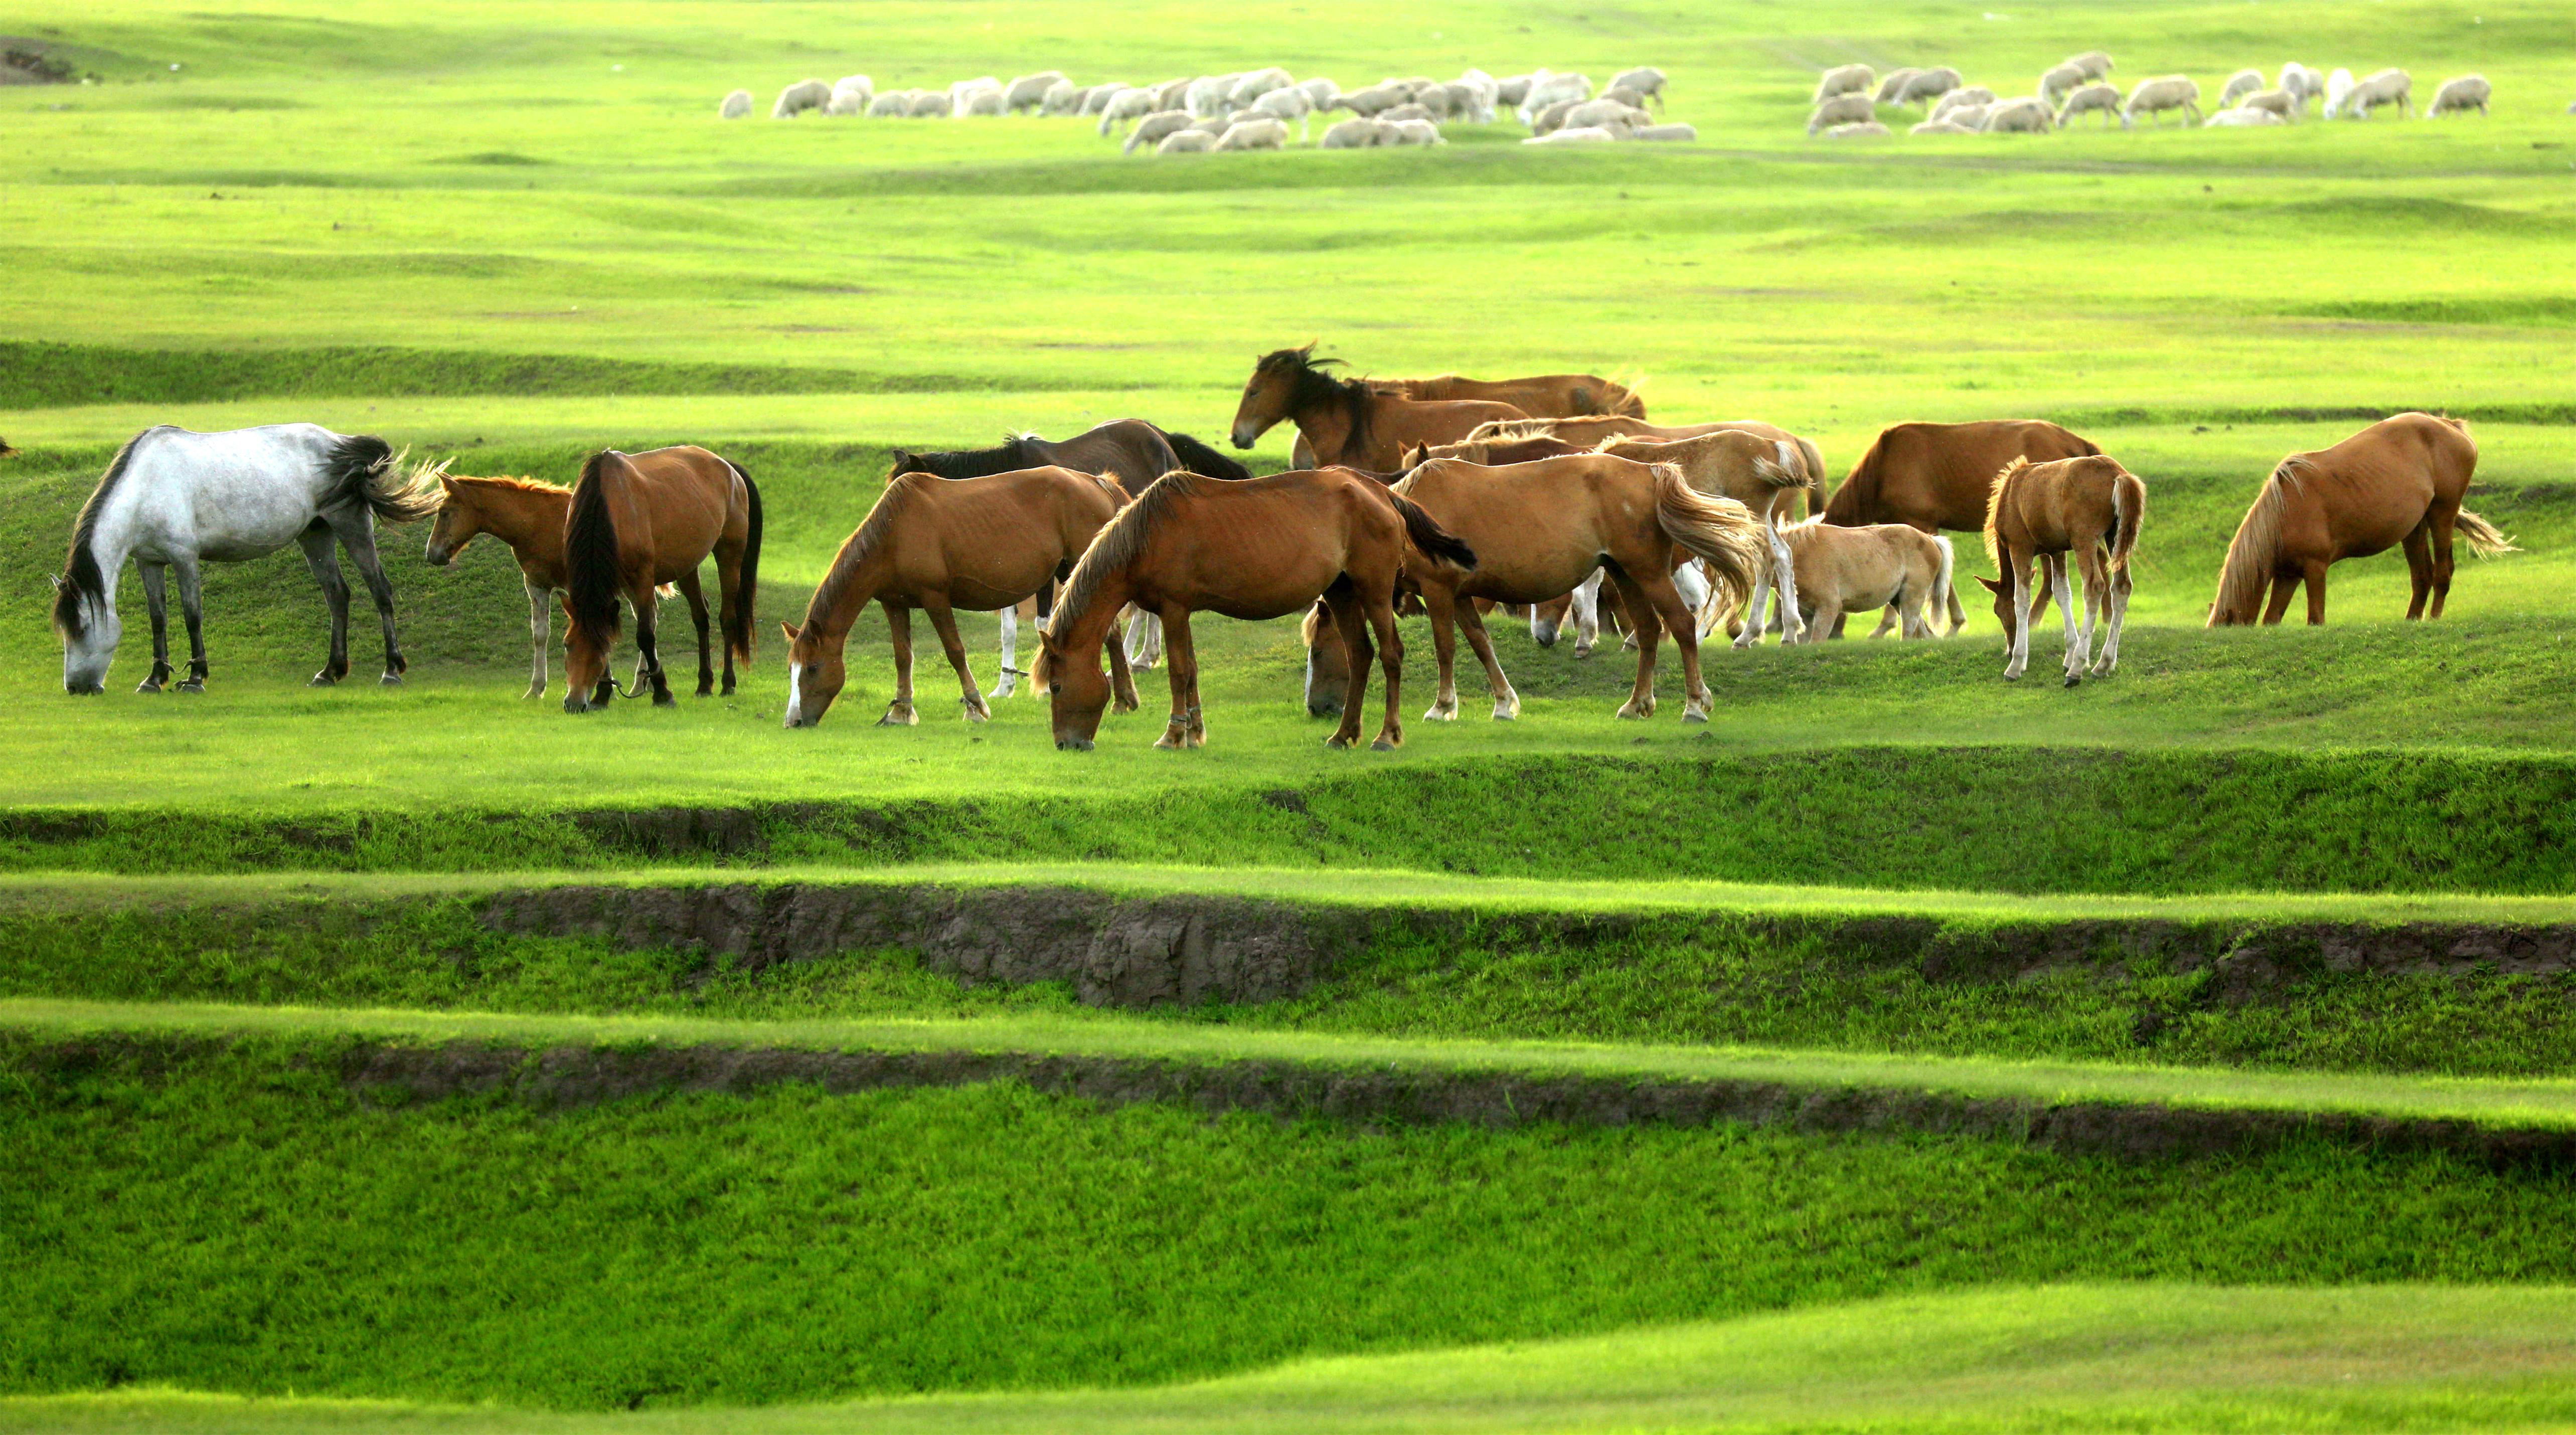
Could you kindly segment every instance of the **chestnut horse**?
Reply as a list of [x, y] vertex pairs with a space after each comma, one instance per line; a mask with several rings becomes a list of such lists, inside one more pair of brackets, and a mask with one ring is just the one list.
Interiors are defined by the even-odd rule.
[[[1761, 528], [1740, 503], [1699, 493], [1677, 465], [1644, 463], [1589, 453], [1493, 468], [1450, 459], [1426, 462], [1393, 488], [1476, 550], [1474, 569], [1407, 568], [1404, 584], [1420, 593], [1432, 620], [1439, 672], [1439, 689], [1425, 720], [1453, 720], [1457, 715], [1454, 627], [1462, 627], [1490, 682], [1497, 721], [1517, 718], [1521, 702], [1497, 660], [1474, 599], [1530, 604], [1564, 592], [1602, 570], [1624, 598], [1639, 637], [1638, 667], [1631, 695], [1617, 716], [1647, 718], [1657, 706], [1653, 680], [1661, 631], [1670, 629], [1685, 672], [1685, 722], [1707, 721], [1711, 699], [1701, 675], [1696, 627], [1672, 577], [1676, 567], [1695, 557], [1710, 565], [1719, 583], [1742, 594], [1763, 566]], [[1337, 677], [1328, 666], [1330, 614], [1316, 613], [1308, 617], [1310, 671], [1323, 688]]]
[[[529, 603], [529, 628], [532, 645], [531, 682], [523, 698], [537, 698], [547, 690], [552, 595], [566, 588], [564, 536], [571, 499], [570, 489], [525, 478], [440, 476], [442, 497], [424, 555], [429, 566], [446, 567], [476, 537], [489, 534], [510, 547], [520, 568]], [[705, 626], [703, 597], [692, 587], [693, 614], [702, 632]]]
[[1373, 747], [1386, 751], [1401, 744], [1400, 692], [1402, 648], [1392, 607], [1400, 568], [1474, 567], [1475, 553], [1408, 500], [1360, 473], [1330, 469], [1291, 471], [1242, 482], [1221, 482], [1180, 471], [1167, 475], [1102, 530], [1067, 578], [1054, 620], [1042, 636], [1036, 682], [1050, 689], [1056, 746], [1070, 750], [1092, 749], [1110, 689], [1100, 667], [1100, 650], [1118, 611], [1129, 603], [1161, 617], [1167, 628], [1172, 711], [1157, 748], [1200, 747], [1206, 741], [1189, 616], [1202, 609], [1252, 621], [1282, 616], [1324, 601], [1340, 624], [1346, 660], [1361, 686], [1328, 744], [1348, 748], [1359, 741], [1359, 711], [1374, 630], [1388, 685], [1384, 721]]
[[654, 599], [656, 586], [672, 582], [689, 598], [699, 634], [699, 696], [714, 690], [705, 602], [699, 588], [698, 566], [711, 554], [717, 562], [724, 654], [723, 693], [735, 689], [737, 660], [746, 669], [751, 661], [753, 612], [763, 523], [759, 492], [739, 466], [701, 447], [681, 446], [631, 455], [609, 449], [590, 457], [572, 491], [565, 531], [567, 713], [580, 713], [604, 706], [617, 691], [607, 667], [619, 629], [618, 599], [625, 598], [636, 612], [637, 643], [656, 706], [675, 703], [659, 657]]
[[[925, 610], [963, 687], [964, 717], [979, 722], [991, 717], [957, 631], [953, 610], [1009, 610], [1062, 576], [1127, 500], [1111, 478], [1052, 466], [951, 481], [921, 471], [897, 475], [839, 553], [811, 600], [803, 627], [780, 624], [790, 647], [789, 689], [783, 724], [790, 729], [817, 725], [847, 681], [843, 645], [865, 604], [875, 600], [887, 614], [898, 686], [880, 726], [915, 725], [910, 614], [915, 607]], [[1109, 645], [1122, 712], [1138, 704], [1123, 648]]]
[[1316, 467], [1345, 466], [1377, 471], [1397, 470], [1407, 447], [1461, 440], [1480, 424], [1502, 419], [1524, 419], [1528, 416], [1512, 405], [1480, 400], [1418, 401], [1380, 391], [1365, 381], [1338, 379], [1323, 370], [1339, 360], [1314, 360], [1311, 346], [1280, 350], [1261, 357], [1246, 385], [1229, 435], [1236, 449], [1250, 449], [1261, 434], [1283, 420], [1294, 423]]
[[2411, 411], [2378, 422], [2327, 450], [2288, 455], [2265, 482], [2228, 548], [2207, 626], [2247, 624], [2280, 622], [2298, 585], [2306, 583], [2308, 623], [2324, 622], [2326, 571], [2332, 563], [2404, 545], [2413, 587], [2407, 618], [2441, 617], [2453, 571], [2454, 528], [2481, 557], [2519, 550], [2491, 523], [2459, 506], [2473, 476], [2478, 453], [2463, 421]]
[[1593, 375], [1577, 374], [1535, 376], [1495, 381], [1477, 381], [1451, 373], [1428, 378], [1369, 381], [1378, 390], [1421, 401], [1482, 400], [1507, 404], [1533, 418], [1566, 418], [1612, 414], [1642, 420], [1647, 416], [1644, 405], [1631, 388]]
[[[1985, 550], [2009, 583], [1979, 577], [1995, 598], [1995, 608], [2011, 642], [2004, 678], [2016, 681], [2027, 668], [2034, 559], [2042, 564], [2064, 619], [2067, 643], [2063, 667], [2064, 684], [2075, 687], [2084, 675], [2105, 676], [2114, 671], [2131, 588], [2130, 561], [2147, 505], [2145, 484], [2112, 457], [2093, 455], [2034, 464], [2016, 456], [1996, 479], [1984, 532]], [[2079, 635], [2065, 563], [2072, 553], [2087, 584], [2085, 610]], [[2099, 661], [2090, 660], [2097, 612], [2107, 628]]]
[[[1664, 441], [1636, 438], [1605, 439], [1596, 451], [1646, 463], [1675, 463], [1698, 492], [1741, 502], [1760, 519], [1772, 562], [1756, 574], [1745, 602], [1749, 633], [1758, 636], [1764, 599], [1769, 593], [1793, 594], [1796, 587], [1790, 551], [1778, 530], [1799, 517], [1800, 499], [1809, 489], [1800, 452], [1788, 439], [1769, 439], [1741, 430], [1723, 430], [1687, 439]], [[1794, 641], [1798, 634], [1791, 603], [1778, 603], [1785, 641]], [[1710, 613], [1722, 611], [1712, 602]]]

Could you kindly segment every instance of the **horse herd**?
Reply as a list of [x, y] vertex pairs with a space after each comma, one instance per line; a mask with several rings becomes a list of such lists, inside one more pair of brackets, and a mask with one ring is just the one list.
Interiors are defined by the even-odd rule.
[[[1606, 612], [1638, 652], [1623, 718], [1655, 713], [1657, 648], [1669, 631], [1682, 665], [1686, 722], [1710, 716], [1699, 639], [1724, 625], [1745, 648], [1775, 630], [1787, 644], [1839, 636], [1847, 614], [1881, 612], [1878, 630], [1916, 638], [1963, 626], [1947, 532], [1979, 532], [2000, 576], [1984, 582], [2008, 643], [2006, 678], [2022, 676], [2034, 625], [2053, 598], [2064, 620], [2066, 684], [2116, 669], [2147, 485], [2088, 439], [2043, 419], [1889, 426], [1830, 494], [1813, 442], [1760, 420], [1654, 424], [1631, 388], [1592, 375], [1374, 380], [1341, 377], [1308, 346], [1261, 355], [1244, 387], [1229, 438], [1244, 450], [1281, 422], [1295, 427], [1294, 468], [1262, 478], [1190, 436], [1125, 418], [1057, 443], [1020, 435], [990, 449], [897, 453], [882, 495], [838, 552], [799, 624], [788, 624], [787, 728], [817, 724], [846, 684], [846, 637], [872, 601], [889, 619], [898, 688], [880, 724], [916, 723], [910, 618], [918, 608], [936, 630], [972, 721], [990, 717], [953, 616], [960, 609], [1003, 614], [1000, 697], [1013, 690], [1018, 615], [1042, 620], [1032, 687], [1049, 695], [1058, 747], [1089, 749], [1106, 710], [1139, 707], [1134, 671], [1167, 659], [1172, 708], [1159, 747], [1198, 747], [1206, 737], [1190, 618], [1203, 610], [1252, 621], [1304, 614], [1309, 711], [1341, 716], [1330, 743], [1356, 745], [1372, 661], [1386, 681], [1376, 748], [1401, 744], [1399, 607], [1430, 616], [1440, 680], [1427, 720], [1455, 718], [1454, 637], [1462, 629], [1490, 684], [1497, 720], [1521, 711], [1482, 621], [1496, 609], [1524, 615], [1544, 646], [1571, 620], [1587, 652]], [[70, 693], [100, 693], [121, 634], [115, 580], [129, 558], [141, 569], [155, 656], [141, 692], [171, 684], [164, 574], [176, 573], [192, 655], [179, 691], [204, 690], [200, 563], [250, 559], [297, 542], [331, 606], [331, 651], [316, 686], [346, 677], [349, 594], [336, 549], [357, 564], [382, 621], [387, 685], [405, 671], [373, 522], [435, 519], [425, 557], [441, 567], [482, 534], [514, 550], [529, 598], [532, 698], [545, 692], [551, 605], [565, 609], [566, 711], [594, 710], [621, 695], [676, 702], [658, 650], [656, 597], [669, 589], [688, 600], [699, 644], [698, 693], [730, 692], [750, 660], [764, 518], [760, 490], [740, 464], [700, 447], [592, 454], [571, 487], [406, 464], [383, 440], [294, 424], [207, 434], [156, 426], [122, 447], [80, 511], [52, 610]], [[2208, 624], [2277, 623], [2303, 585], [2309, 623], [2322, 623], [2329, 565], [2403, 546], [2414, 583], [2408, 617], [2440, 617], [2452, 576], [2455, 533], [2483, 554], [2512, 548], [2491, 524], [2462, 508], [2477, 449], [2459, 420], [2406, 412], [2276, 466], [2244, 516], [2223, 563]], [[636, 618], [637, 675], [622, 690], [608, 672], [624, 608]], [[717, 569], [717, 643], [699, 571], [712, 557]], [[2085, 586], [2080, 624], [2070, 576]]]
[[[2202, 116], [2200, 86], [2187, 75], [2163, 75], [2138, 82], [2126, 97], [2107, 79], [2115, 63], [2098, 49], [2070, 57], [2040, 74], [2032, 94], [1999, 96], [1993, 87], [1967, 84], [1955, 67], [1897, 68], [1882, 76], [1865, 63], [1828, 68], [1816, 87], [1806, 133], [1841, 138], [1891, 134], [1878, 117], [1880, 106], [1922, 104], [1926, 116], [1910, 134], [2042, 133], [2065, 128], [2088, 114], [2130, 129], [2142, 116], [2152, 123], [2169, 113], [2208, 127], [2230, 128], [2288, 123], [2304, 118], [2309, 103], [2322, 97], [2324, 118], [2367, 118], [2380, 107], [2412, 113], [2411, 79], [2403, 69], [2386, 69], [2357, 80], [2349, 69], [2338, 68], [2329, 75], [2295, 61], [2283, 65], [2274, 84], [2258, 69], [2239, 70], [2224, 83], [2217, 112]], [[2424, 117], [2487, 111], [2493, 87], [2480, 75], [2447, 79], [2438, 89]]]

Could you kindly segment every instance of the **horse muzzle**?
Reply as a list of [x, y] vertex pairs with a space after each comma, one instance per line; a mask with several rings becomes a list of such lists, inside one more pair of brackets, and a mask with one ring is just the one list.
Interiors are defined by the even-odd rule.
[[75, 697], [103, 695], [105, 683], [101, 680], [84, 684], [67, 682], [65, 688], [67, 694]]
[[1071, 751], [1088, 752], [1095, 749], [1094, 739], [1066, 736], [1059, 736], [1056, 741], [1056, 746], [1059, 751]]
[[1246, 424], [1238, 423], [1232, 429], [1229, 436], [1231, 444], [1239, 450], [1250, 450], [1257, 440], [1259, 434]]
[[563, 710], [568, 714], [580, 714], [589, 712], [594, 710], [595, 705], [590, 702], [584, 692], [577, 688], [567, 694], [563, 703]]

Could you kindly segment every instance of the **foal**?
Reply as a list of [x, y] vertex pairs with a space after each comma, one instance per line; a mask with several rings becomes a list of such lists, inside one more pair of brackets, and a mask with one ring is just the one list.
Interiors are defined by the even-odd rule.
[[[441, 476], [442, 499], [424, 556], [428, 565], [446, 568], [475, 537], [488, 533], [509, 546], [519, 564], [529, 602], [529, 627], [532, 644], [531, 682], [523, 698], [542, 697], [547, 687], [552, 595], [566, 588], [564, 529], [571, 502], [571, 490], [529, 479]], [[702, 632], [707, 624], [704, 599], [692, 586], [693, 614]]]
[[[2146, 493], [2144, 482], [2109, 456], [2093, 455], [2037, 463], [2015, 456], [1995, 481], [1984, 528], [1986, 551], [2010, 584], [1979, 578], [1996, 596], [1996, 611], [2011, 640], [2005, 678], [2017, 681], [2028, 661], [2033, 559], [2043, 562], [2066, 628], [2065, 685], [2076, 686], [2086, 672], [2105, 677], [2115, 669], [2131, 584], [2129, 564], [2144, 513]], [[2080, 636], [2065, 564], [2068, 553], [2075, 555], [2085, 578], [2086, 600]], [[2088, 664], [2097, 613], [2108, 629], [2099, 659]]]

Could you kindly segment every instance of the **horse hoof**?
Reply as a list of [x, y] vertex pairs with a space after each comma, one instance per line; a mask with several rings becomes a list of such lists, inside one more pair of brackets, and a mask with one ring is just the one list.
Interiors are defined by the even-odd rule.
[[308, 683], [308, 687], [319, 688], [336, 686], [339, 680], [337, 676], [327, 670], [316, 674]]
[[163, 683], [157, 679], [148, 679], [138, 685], [135, 691], [139, 694], [148, 693], [160, 693], [164, 691]]
[[400, 673], [389, 671], [380, 676], [380, 686], [392, 687], [402, 685], [404, 680]]
[[542, 697], [547, 689], [542, 685], [532, 686], [532, 687], [523, 693], [522, 701], [532, 700]]
[[917, 725], [917, 713], [907, 704], [898, 704], [890, 707], [876, 725], [882, 727], [906, 727]]
[[1455, 721], [1458, 715], [1456, 706], [1435, 706], [1422, 714], [1425, 721]]
[[652, 706], [659, 708], [669, 708], [678, 706], [676, 696], [667, 690], [662, 690], [655, 693], [652, 700]]
[[2064, 687], [2071, 688], [2079, 686], [2082, 681], [2082, 675], [2075, 673], [2069, 673], [2064, 678]]
[[1706, 724], [1710, 719], [1708, 711], [1694, 707], [1686, 708], [1681, 720], [1686, 724], [1695, 723]]
[[1185, 744], [1180, 735], [1168, 730], [1151, 745], [1157, 749], [1171, 751], [1181, 750]]
[[175, 688], [175, 692], [191, 694], [202, 694], [206, 691], [203, 681], [198, 679], [189, 679], [178, 684]]
[[1400, 741], [1381, 737], [1371, 743], [1372, 751], [1387, 752], [1396, 750], [1400, 745]]
[[1518, 706], [1514, 705], [1507, 707], [1498, 704], [1492, 713], [1492, 720], [1500, 722], [1516, 721], [1520, 714]]
[[1356, 737], [1345, 737], [1337, 733], [1327, 738], [1324, 745], [1331, 749], [1344, 750], [1356, 744]]
[[961, 699], [965, 721], [980, 723], [989, 721], [991, 717], [990, 708], [979, 700]]

